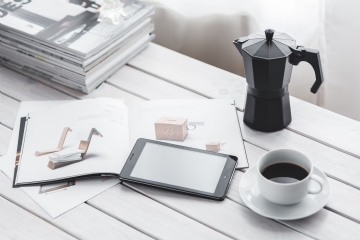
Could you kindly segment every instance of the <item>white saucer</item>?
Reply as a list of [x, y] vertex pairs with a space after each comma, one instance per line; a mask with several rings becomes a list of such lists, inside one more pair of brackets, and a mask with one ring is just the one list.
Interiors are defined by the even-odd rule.
[[[243, 200], [248, 207], [255, 212], [265, 217], [281, 220], [292, 220], [304, 218], [309, 216], [317, 212], [323, 208], [326, 204], [329, 198], [330, 194], [330, 186], [327, 178], [324, 173], [314, 166], [314, 174], [319, 176], [323, 179], [324, 183], [323, 190], [318, 194], [308, 194], [301, 202], [291, 205], [279, 205], [271, 202], [264, 198], [261, 194], [258, 188], [256, 180], [256, 165], [247, 170], [241, 179], [239, 187], [240, 194]], [[310, 188], [315, 189], [320, 188], [319, 184], [314, 181], [310, 181]]]

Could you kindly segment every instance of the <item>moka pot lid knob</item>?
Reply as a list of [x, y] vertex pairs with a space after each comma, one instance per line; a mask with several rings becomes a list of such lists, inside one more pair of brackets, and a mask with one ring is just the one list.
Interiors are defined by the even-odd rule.
[[266, 37], [267, 41], [272, 41], [274, 34], [275, 31], [272, 29], [266, 29], [265, 32]]
[[[269, 60], [288, 57], [292, 53], [289, 47], [296, 45], [296, 41], [291, 37], [285, 33], [277, 32], [272, 29], [266, 29], [265, 31], [253, 33], [246, 37], [236, 39], [234, 42], [241, 54], [245, 53], [252, 58], [258, 58], [262, 59]], [[243, 41], [244, 38], [247, 41]]]

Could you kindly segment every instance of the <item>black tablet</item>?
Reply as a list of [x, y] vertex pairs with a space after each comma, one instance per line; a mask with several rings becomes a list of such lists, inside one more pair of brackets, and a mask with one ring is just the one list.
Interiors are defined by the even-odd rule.
[[124, 181], [129, 181], [182, 192], [201, 196], [217, 200], [222, 200], [224, 199], [236, 167], [237, 161], [237, 157], [224, 154], [197, 149], [146, 139], [138, 139], [127, 160], [120, 174], [120, 179]]

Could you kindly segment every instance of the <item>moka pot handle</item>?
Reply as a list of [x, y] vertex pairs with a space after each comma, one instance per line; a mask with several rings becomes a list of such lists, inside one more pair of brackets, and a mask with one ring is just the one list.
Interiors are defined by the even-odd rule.
[[318, 50], [305, 48], [302, 46], [291, 46], [289, 47], [292, 52], [290, 59], [291, 64], [296, 65], [297, 65], [302, 61], [308, 62], [313, 68], [315, 72], [316, 78], [315, 82], [311, 88], [311, 93], [316, 93], [320, 87], [324, 80], [322, 70], [321, 64], [320, 55]]

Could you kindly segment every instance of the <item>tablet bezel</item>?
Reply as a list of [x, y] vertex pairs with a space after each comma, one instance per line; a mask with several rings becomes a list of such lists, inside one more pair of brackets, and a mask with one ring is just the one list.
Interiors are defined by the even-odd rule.
[[[187, 147], [163, 142], [140, 138], [139, 138], [133, 148], [120, 174], [120, 180], [133, 182], [167, 189], [186, 193], [200, 196], [217, 200], [223, 200], [225, 197], [235, 170], [237, 162], [237, 157], [220, 153], [212, 152], [204, 150]], [[227, 158], [222, 173], [219, 178], [215, 192], [211, 193], [197, 190], [164, 183], [149, 180], [140, 178], [132, 177], [130, 175], [134, 168], [147, 142], [186, 150], [191, 151], [205, 153], [211, 155], [226, 157]]]

